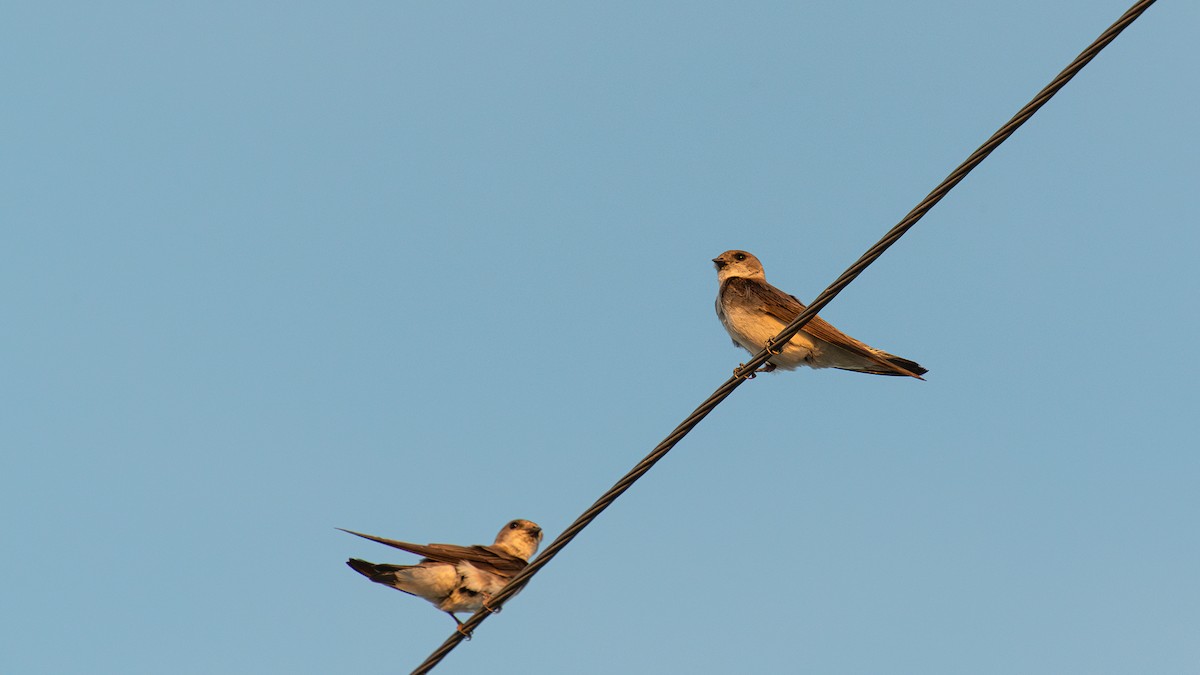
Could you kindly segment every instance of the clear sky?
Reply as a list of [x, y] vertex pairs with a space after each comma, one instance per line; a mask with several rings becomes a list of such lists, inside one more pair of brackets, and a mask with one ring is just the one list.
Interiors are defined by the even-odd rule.
[[[335, 526], [418, 542], [487, 543], [509, 518], [532, 518], [553, 538], [744, 361], [715, 319], [713, 256], [733, 247], [757, 253], [773, 283], [807, 301], [819, 292], [1126, 9], [1128, 0], [1005, 2], [494, 3], [406, 2], [9, 3], [0, 13], [4, 105], [0, 106], [0, 293], [2, 320], [0, 673], [407, 673], [450, 634], [453, 622], [426, 603], [368, 582], [342, 564], [348, 556], [404, 564], [415, 557], [337, 532]], [[821, 315], [856, 338], [928, 366], [928, 381], [810, 370], [759, 377], [739, 390], [438, 669], [440, 673], [1195, 674], [1200, 667], [1200, 456], [1195, 338], [1200, 331], [1197, 4], [1157, 4]]]

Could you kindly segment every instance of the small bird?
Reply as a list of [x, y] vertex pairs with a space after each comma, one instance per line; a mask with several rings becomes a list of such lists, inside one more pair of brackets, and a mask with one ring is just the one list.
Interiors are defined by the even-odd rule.
[[354, 558], [347, 560], [348, 566], [373, 581], [427, 600], [454, 619], [460, 633], [469, 638], [455, 612], [476, 612], [487, 605], [492, 596], [527, 565], [528, 559], [536, 553], [543, 536], [541, 528], [531, 521], [519, 519], [510, 522], [499, 532], [491, 546], [476, 545], [468, 547], [446, 544], [422, 545], [388, 539], [346, 530], [342, 531], [422, 556], [422, 560], [417, 565], [377, 564]]
[[[762, 264], [754, 255], [742, 250], [730, 250], [713, 259], [720, 285], [716, 301], [716, 310], [718, 317], [735, 344], [754, 354], [766, 347], [769, 341], [807, 308], [798, 299], [778, 289], [766, 281]], [[773, 355], [761, 370], [768, 373], [778, 367], [789, 371], [803, 365], [814, 368], [833, 368], [880, 375], [920, 377], [928, 371], [915, 362], [871, 347], [841, 332], [816, 315], [783, 347], [772, 345]]]

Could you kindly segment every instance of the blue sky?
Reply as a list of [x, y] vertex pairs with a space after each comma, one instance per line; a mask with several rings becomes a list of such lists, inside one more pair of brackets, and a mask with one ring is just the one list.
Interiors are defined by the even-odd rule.
[[[509, 518], [532, 518], [553, 538], [744, 361], [715, 320], [713, 256], [732, 247], [756, 252], [772, 282], [806, 300], [816, 295], [1128, 7], [1124, 2], [1017, 2], [997, 3], [201, 3], [21, 3], [3, 9], [0, 295], [4, 305], [0, 499], [5, 536], [2, 673], [407, 673], [450, 633], [452, 622], [425, 603], [367, 582], [342, 564], [346, 557], [404, 563], [413, 557], [336, 531], [337, 526], [410, 541], [487, 542]], [[439, 673], [1194, 673], [1200, 661], [1200, 456], [1195, 436], [1198, 218], [1196, 5], [1166, 1], [1151, 9], [821, 315], [855, 337], [928, 366], [928, 382], [829, 371], [778, 373], [745, 384], [440, 667]]]

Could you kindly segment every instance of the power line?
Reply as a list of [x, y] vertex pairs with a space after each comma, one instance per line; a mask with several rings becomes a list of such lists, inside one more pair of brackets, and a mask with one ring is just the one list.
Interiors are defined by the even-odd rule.
[[[1142, 0], [1135, 4], [1077, 57], [1026, 105], [976, 150], [895, 226], [814, 300], [810, 306], [772, 340], [771, 344], [785, 344], [860, 274], [915, 224], [974, 168], [1030, 118], [1103, 49], [1156, 1]], [[698, 407], [643, 459], [569, 526], [537, 557], [491, 598], [489, 604], [497, 610], [528, 583], [531, 577], [547, 564], [586, 527], [660, 460], [710, 412], [744, 382], [754, 376], [754, 371], [773, 355], [765, 348], [733, 372], [735, 374]], [[412, 675], [428, 673], [452, 650], [466, 638], [456, 631], [422, 663], [412, 671]], [[460, 629], [469, 633], [485, 620], [490, 613], [486, 608], [469, 617]]]

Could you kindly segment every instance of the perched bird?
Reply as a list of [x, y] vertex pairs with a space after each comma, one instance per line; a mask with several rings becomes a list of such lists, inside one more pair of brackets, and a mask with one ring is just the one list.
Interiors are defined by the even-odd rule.
[[[720, 284], [716, 302], [716, 313], [735, 344], [754, 354], [766, 347], [770, 340], [807, 308], [799, 300], [766, 282], [763, 266], [755, 256], [745, 251], [730, 249], [713, 260]], [[919, 377], [928, 371], [915, 362], [871, 347], [841, 332], [818, 316], [812, 318], [785, 346], [772, 345], [772, 352], [776, 352], [762, 369], [767, 373], [778, 367], [789, 371], [803, 365], [814, 368], [833, 368], [880, 375]]]
[[422, 556], [422, 560], [417, 565], [377, 564], [354, 558], [347, 560], [348, 566], [373, 581], [425, 599], [453, 617], [461, 633], [463, 623], [455, 616], [455, 612], [474, 612], [486, 606], [492, 595], [503, 587], [513, 576], [527, 565], [528, 559], [536, 553], [543, 536], [541, 528], [531, 521], [519, 519], [509, 522], [499, 533], [491, 546], [476, 545], [469, 547], [445, 544], [422, 545], [388, 539], [346, 530], [342, 531]]

